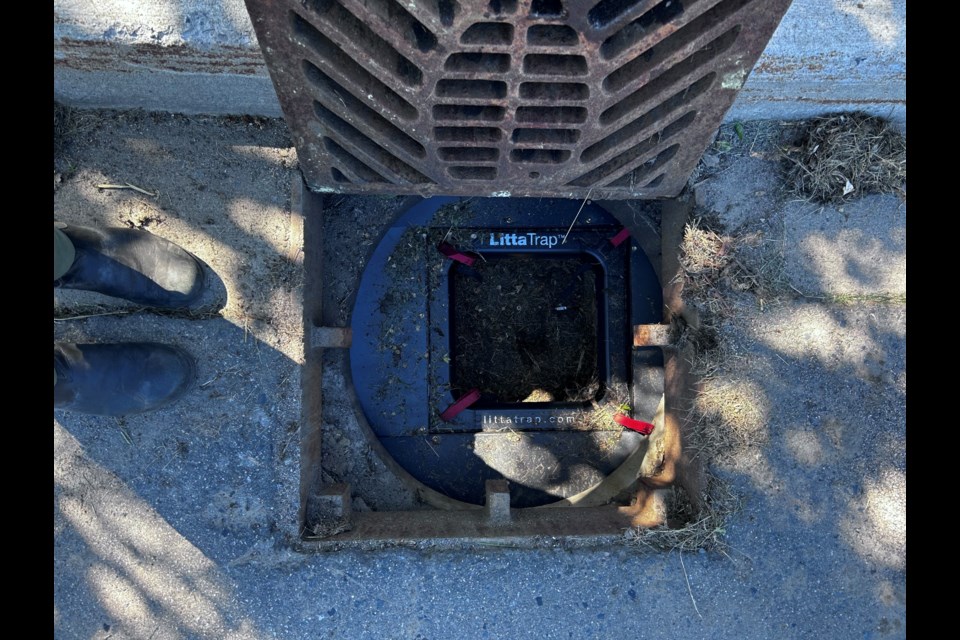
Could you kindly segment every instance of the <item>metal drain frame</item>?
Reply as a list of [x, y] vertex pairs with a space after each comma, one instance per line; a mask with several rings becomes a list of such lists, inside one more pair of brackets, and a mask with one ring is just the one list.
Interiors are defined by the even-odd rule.
[[[353, 387], [368, 423], [392, 458], [422, 483], [450, 497], [474, 504], [484, 504], [484, 478], [510, 480], [511, 505], [518, 508], [539, 506], [588, 492], [649, 441], [638, 432], [620, 427], [609, 417], [605, 429], [592, 424], [601, 406], [614, 410], [603, 395], [584, 402], [519, 402], [499, 404], [489, 395], [445, 420], [439, 414], [475, 384], [455, 388], [457, 329], [452, 274], [463, 265], [446, 257], [434, 246], [457, 225], [456, 247], [477, 256], [469, 282], [477, 283], [499, 259], [572, 259], [590, 267], [596, 297], [592, 305], [597, 323], [592, 341], [604, 394], [622, 395], [629, 402], [629, 415], [647, 421], [655, 417], [663, 394], [662, 355], [658, 349], [632, 349], [632, 326], [662, 321], [661, 285], [645, 253], [631, 238], [612, 243], [622, 226], [600, 206], [571, 200], [433, 197], [422, 201], [401, 214], [386, 233], [361, 274], [351, 317], [353, 342], [349, 353]], [[568, 234], [558, 222], [575, 219], [580, 221]], [[541, 238], [539, 243], [512, 244], [531, 236]], [[490, 243], [496, 236], [510, 244]], [[522, 287], [534, 284], [524, 278]]]
[[[660, 226], [625, 202], [606, 202], [601, 205], [616, 216], [642, 244], [664, 286], [664, 324], [634, 326], [634, 347], [661, 347], [664, 357], [664, 398], [648, 448], [630, 465], [625, 463], [585, 500], [572, 499], [539, 508], [511, 509], [507, 481], [487, 481], [485, 506], [469, 508], [426, 487], [417, 493], [429, 509], [409, 511], [352, 512], [350, 486], [325, 484], [321, 479], [323, 433], [321, 382], [324, 350], [345, 349], [351, 345], [350, 327], [318, 327], [322, 315], [323, 261], [323, 195], [312, 192], [301, 179], [295, 179], [292, 207], [304, 219], [305, 269], [304, 300], [305, 360], [302, 377], [301, 474], [300, 551], [374, 547], [386, 545], [437, 546], [454, 539], [459, 547], [494, 539], [521, 546], [603, 544], [620, 538], [627, 527], [652, 526], [665, 523], [665, 489], [679, 482], [695, 500], [701, 495], [702, 469], [682, 452], [682, 430], [692, 397], [693, 382], [688, 370], [689, 354], [667, 343], [668, 323], [680, 321], [697, 326], [696, 315], [683, 306], [678, 282], [680, 240], [692, 203], [685, 197], [663, 202]], [[635, 504], [630, 507], [607, 505], [614, 492], [640, 477]], [[394, 475], [401, 476], [407, 472], [381, 455]], [[366, 420], [354, 394], [354, 412], [362, 427]]]
[[284, 113], [292, 131], [306, 182], [314, 191], [375, 194], [545, 196], [568, 198], [645, 199], [678, 195], [792, 0], [423, 0], [408, 3], [395, 0], [245, 0]]

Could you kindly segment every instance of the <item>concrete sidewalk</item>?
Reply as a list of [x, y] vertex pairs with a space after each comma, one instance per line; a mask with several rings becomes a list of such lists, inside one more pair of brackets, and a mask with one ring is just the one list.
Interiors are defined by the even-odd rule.
[[[754, 127], [699, 178], [700, 202], [734, 233], [756, 233], [784, 248], [784, 272], [799, 294], [760, 301], [749, 292], [729, 299], [735, 310], [721, 332], [730, 349], [723, 380], [756, 406], [753, 437], [711, 464], [743, 503], [726, 529], [727, 553], [654, 553], [623, 542], [594, 548], [548, 548], [400, 549], [303, 555], [289, 548], [297, 536], [300, 408], [302, 229], [289, 205], [296, 158], [281, 120], [80, 112], [55, 163], [54, 209], [56, 218], [74, 224], [137, 226], [178, 242], [208, 264], [212, 281], [204, 309], [194, 315], [153, 315], [83, 291], [55, 293], [56, 339], [99, 341], [150, 339], [182, 345], [198, 358], [199, 385], [169, 409], [117, 420], [54, 412], [54, 624], [57, 638], [700, 638], [902, 638], [906, 636], [905, 299], [905, 202], [895, 196], [872, 196], [836, 209], [796, 202], [783, 192], [774, 155], [752, 144]], [[154, 199], [136, 191], [96, 188], [126, 182], [159, 194]]]

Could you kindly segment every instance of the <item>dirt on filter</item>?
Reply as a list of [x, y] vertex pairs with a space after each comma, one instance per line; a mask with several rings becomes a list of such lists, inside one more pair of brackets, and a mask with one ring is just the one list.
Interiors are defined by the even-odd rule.
[[453, 269], [453, 294], [454, 349], [452, 355], [452, 379], [455, 395], [461, 395], [473, 388], [500, 403], [535, 402], [585, 402], [595, 399], [599, 391], [597, 360], [597, 302], [596, 279], [589, 264], [571, 260], [530, 257], [491, 257], [470, 267]]

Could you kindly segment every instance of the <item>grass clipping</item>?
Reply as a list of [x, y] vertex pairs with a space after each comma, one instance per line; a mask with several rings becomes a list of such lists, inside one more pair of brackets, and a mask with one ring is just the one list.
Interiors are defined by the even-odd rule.
[[678, 339], [678, 344], [690, 344], [693, 355], [692, 371], [701, 381], [702, 387], [688, 417], [684, 438], [684, 448], [687, 454], [700, 459], [707, 470], [699, 509], [694, 509], [694, 502], [680, 484], [671, 486], [666, 497], [667, 525], [658, 527], [629, 529], [625, 535], [628, 543], [654, 551], [694, 551], [702, 549], [726, 554], [728, 547], [725, 541], [727, 519], [741, 508], [740, 499], [731, 489], [727, 482], [709, 473], [709, 464], [736, 447], [757, 441], [756, 420], [750, 419], [754, 409], [751, 398], [717, 384], [722, 378], [722, 362], [726, 356], [726, 349], [715, 327], [708, 321], [699, 328], [685, 327]]
[[786, 177], [790, 189], [799, 196], [816, 202], [837, 204], [873, 193], [906, 193], [906, 138], [891, 128], [886, 121], [880, 118], [857, 112], [813, 119], [803, 128], [798, 142], [782, 151], [787, 164]]
[[[691, 356], [691, 373], [698, 379], [698, 392], [686, 421], [684, 443], [686, 453], [701, 460], [705, 468], [734, 449], [764, 441], [763, 425], [768, 408], [760, 392], [747, 381], [732, 377], [727, 365], [732, 359], [730, 348], [723, 340], [719, 324], [732, 313], [728, 300], [730, 292], [751, 292], [761, 298], [775, 290], [776, 282], [765, 270], [766, 261], [759, 268], [749, 268], [737, 257], [740, 250], [758, 248], [764, 241], [754, 235], [734, 236], [722, 233], [717, 222], [706, 217], [697, 217], [687, 224], [681, 246], [680, 261], [684, 298], [699, 310], [699, 327], [685, 325], [674, 328], [675, 344]], [[740, 500], [726, 482], [707, 472], [699, 510], [681, 486], [673, 485], [666, 496], [667, 525], [653, 528], [634, 528], [627, 531], [627, 542], [656, 551], [692, 551], [703, 549], [726, 553], [726, 522], [740, 507]]]
[[702, 549], [726, 553], [726, 546], [723, 539], [726, 533], [725, 527], [729, 516], [740, 508], [739, 500], [726, 483], [712, 476], [708, 476], [705, 491], [705, 499], [698, 513], [694, 511], [690, 498], [682, 488], [675, 485], [670, 488], [671, 494], [668, 498], [668, 525], [651, 528], [635, 527], [626, 531], [627, 543], [654, 551], [694, 551]]
[[744, 293], [753, 292], [761, 302], [775, 298], [785, 287], [782, 269], [782, 254], [774, 242], [758, 231], [740, 235], [724, 234], [719, 223], [709, 215], [696, 217], [686, 226], [681, 245], [680, 264], [682, 271], [677, 278], [682, 281], [684, 296], [704, 312], [716, 317], [729, 317], [735, 312], [728, 292]]

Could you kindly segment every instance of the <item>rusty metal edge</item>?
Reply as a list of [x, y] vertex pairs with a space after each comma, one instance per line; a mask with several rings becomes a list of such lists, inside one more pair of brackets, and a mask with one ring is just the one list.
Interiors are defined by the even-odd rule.
[[510, 521], [501, 523], [491, 521], [484, 509], [469, 511], [407, 511], [354, 513], [351, 518], [350, 529], [326, 538], [303, 537], [295, 547], [302, 552], [335, 551], [343, 549], [381, 549], [386, 547], [441, 548], [448, 546], [459, 549], [498, 546], [512, 546], [525, 548], [563, 546], [595, 546], [614, 543], [623, 539], [625, 530], [631, 526], [631, 516], [620, 507], [606, 506], [563, 509], [529, 509], [511, 510]]
[[322, 434], [322, 360], [320, 349], [313, 347], [311, 329], [320, 321], [323, 286], [323, 265], [322, 252], [315, 249], [322, 246], [323, 234], [323, 206], [320, 198], [309, 197], [309, 191], [300, 173], [294, 176], [291, 188], [291, 212], [303, 219], [303, 258], [304, 280], [302, 299], [303, 303], [303, 345], [304, 361], [301, 380], [300, 451], [300, 505], [298, 527], [302, 535], [305, 523], [313, 519], [309, 511], [314, 508], [313, 499], [321, 484], [320, 469]]
[[[688, 345], [680, 348], [664, 347], [664, 393], [665, 401], [664, 424], [664, 457], [659, 473], [641, 479], [646, 487], [640, 494], [652, 492], [678, 482], [687, 493], [696, 514], [703, 504], [705, 485], [705, 471], [703, 459], [692, 456], [683, 443], [689, 439], [691, 409], [698, 387], [698, 381], [691, 371], [692, 354]], [[693, 197], [685, 190], [680, 196], [664, 203], [661, 222], [663, 249], [663, 284], [664, 324], [683, 323], [695, 329], [700, 327], [699, 315], [694, 307], [687, 305], [682, 296], [683, 287], [682, 268], [680, 264], [680, 248], [685, 227], [693, 209]]]

